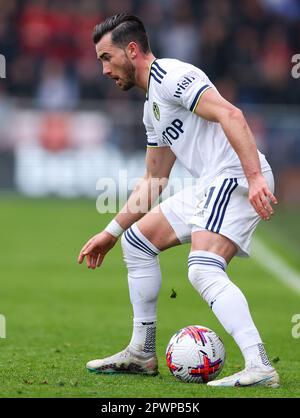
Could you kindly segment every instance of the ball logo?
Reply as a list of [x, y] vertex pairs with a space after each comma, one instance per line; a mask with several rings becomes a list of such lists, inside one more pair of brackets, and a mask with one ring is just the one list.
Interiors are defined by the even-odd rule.
[[160, 110], [158, 104], [155, 102], [153, 102], [153, 112], [155, 117], [159, 122], [160, 118]]

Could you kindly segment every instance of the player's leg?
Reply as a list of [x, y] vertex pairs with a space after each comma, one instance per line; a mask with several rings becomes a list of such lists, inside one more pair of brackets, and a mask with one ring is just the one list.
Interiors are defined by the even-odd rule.
[[209, 385], [229, 386], [261, 384], [266, 386], [277, 387], [279, 382], [277, 374], [270, 364], [258, 331], [252, 319], [247, 302], [242, 292], [229, 278], [226, 272], [226, 267], [234, 255], [243, 253], [247, 254], [250, 239], [259, 219], [249, 202], [245, 193], [248, 185], [242, 180], [238, 182], [221, 179], [223, 180], [214, 184], [214, 196], [209, 203], [203, 202], [202, 208], [206, 208], [201, 220], [193, 218], [198, 225], [193, 229], [192, 238], [192, 246], [189, 258], [189, 278], [192, 284], [210, 306], [217, 317], [228, 333], [232, 335], [241, 350], [245, 360], [246, 368], [244, 372], [218, 381], [211, 381]]
[[[156, 328], [156, 308], [158, 296], [161, 285], [161, 273], [159, 264], [158, 255], [161, 251], [181, 243], [180, 238], [186, 235], [190, 235], [190, 229], [185, 224], [180, 230], [180, 225], [176, 227], [176, 233], [171, 225], [174, 221], [171, 214], [164, 214], [160, 207], [156, 207], [124, 233], [122, 239], [122, 246], [124, 259], [128, 269], [128, 279], [130, 298], [133, 308], [133, 332], [131, 340], [127, 348], [114, 356], [99, 360], [93, 360], [87, 364], [87, 368], [91, 371], [102, 373], [126, 372], [128, 373], [157, 374], [157, 363], [155, 342]], [[170, 207], [175, 206], [170, 203]]]
[[225, 329], [235, 340], [242, 352], [247, 367], [253, 364], [271, 369], [271, 365], [264, 349], [260, 335], [252, 319], [246, 299], [241, 291], [229, 278], [226, 272], [226, 269], [230, 261], [237, 251], [237, 248], [227, 237], [208, 231], [200, 231], [192, 233], [192, 245], [191, 252], [189, 256], [189, 279], [194, 287], [209, 305]]
[[156, 351], [156, 338], [157, 302], [162, 280], [158, 254], [164, 250], [180, 244], [175, 232], [159, 207], [155, 209], [144, 216], [144, 217], [125, 232], [122, 238], [122, 245], [124, 260], [127, 266], [128, 272], [128, 282], [130, 298], [133, 310], [133, 332], [129, 347], [132, 352], [145, 358], [150, 358], [154, 356]]

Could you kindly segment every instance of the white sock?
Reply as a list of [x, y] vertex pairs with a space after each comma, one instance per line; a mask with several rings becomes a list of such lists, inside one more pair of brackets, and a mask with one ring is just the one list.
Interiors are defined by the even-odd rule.
[[218, 319], [228, 333], [233, 337], [240, 349], [245, 359], [246, 367], [250, 364], [255, 364], [264, 367], [271, 367], [269, 362], [258, 331], [253, 321], [250, 313], [248, 304], [243, 294], [240, 290], [228, 277], [225, 271], [227, 265], [224, 259], [216, 254], [205, 251], [192, 251], [189, 257], [189, 279], [195, 288], [209, 304]]
[[155, 354], [156, 348], [156, 321], [150, 322], [146, 322], [134, 321], [133, 328], [133, 332], [131, 340], [129, 346], [132, 351], [137, 354], [141, 354], [145, 357], [151, 357]]
[[121, 240], [122, 244], [124, 259], [128, 269], [128, 280], [130, 299], [133, 307], [134, 323], [132, 338], [130, 342], [130, 346], [135, 352], [145, 356], [151, 356], [155, 351], [156, 313], [157, 301], [162, 279], [161, 274], [158, 257], [159, 251], [150, 241], [146, 239], [135, 224], [124, 233]]
[[256, 344], [252, 346], [247, 347], [243, 350], [243, 354], [245, 359], [245, 364], [246, 368], [250, 368], [255, 367], [264, 368], [268, 370], [273, 370], [272, 364], [271, 364], [266, 352], [263, 344], [261, 342], [260, 344]]

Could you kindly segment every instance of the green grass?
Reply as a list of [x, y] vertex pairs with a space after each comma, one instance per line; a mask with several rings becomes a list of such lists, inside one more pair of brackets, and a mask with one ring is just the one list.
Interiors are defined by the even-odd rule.
[[[205, 325], [215, 330], [223, 340], [228, 354], [222, 376], [238, 371], [243, 365], [242, 356], [230, 336], [226, 334], [209, 309], [192, 288], [187, 279], [187, 265], [188, 245], [166, 251], [161, 257], [163, 284], [159, 300], [157, 341], [160, 373], [157, 377], [96, 375], [88, 373], [85, 369], [85, 364], [88, 360], [113, 354], [126, 346], [131, 336], [132, 315], [127, 286], [126, 270], [122, 260], [120, 246], [116, 246], [107, 257], [102, 268], [93, 272], [76, 263], [77, 254], [87, 238], [103, 228], [110, 217], [97, 214], [93, 201], [74, 200], [66, 201], [54, 199], [35, 200], [13, 197], [0, 200], [1, 226], [1, 263], [0, 312], [7, 317], [7, 339], [0, 339], [0, 397], [185, 397], [300, 397], [300, 339], [293, 339], [291, 335], [291, 318], [296, 313], [300, 313], [300, 297], [272, 277], [269, 272], [263, 270], [252, 260], [235, 260], [229, 270], [232, 278], [247, 296], [255, 320], [262, 335], [271, 359], [277, 359], [276, 366], [281, 376], [282, 384], [280, 389], [249, 388], [245, 389], [215, 389], [202, 385], [181, 383], [172, 376], [166, 366], [164, 354], [167, 343], [172, 334], [181, 327], [192, 324]], [[283, 213], [279, 212], [273, 223], [262, 226], [258, 232], [266, 242], [270, 242], [275, 250], [292, 265], [300, 270], [296, 249], [299, 244], [299, 233], [291, 219], [297, 221], [298, 213]], [[173, 287], [177, 293], [177, 299], [170, 298]]]

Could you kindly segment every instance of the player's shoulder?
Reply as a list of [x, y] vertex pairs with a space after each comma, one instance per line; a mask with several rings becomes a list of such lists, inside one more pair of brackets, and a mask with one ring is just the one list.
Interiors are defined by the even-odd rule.
[[175, 59], [161, 58], [163, 59], [156, 59], [152, 62], [150, 70], [150, 78], [157, 82], [154, 84], [164, 85], [180, 74], [185, 72], [191, 70], [191, 65]]
[[177, 59], [166, 58], [158, 59], [152, 63], [158, 65], [165, 71], [164, 81], [169, 81], [174, 80], [178, 82], [178, 78], [185, 75], [189, 73], [199, 76], [206, 76], [204, 72], [199, 68], [189, 63]]
[[171, 92], [176, 93], [176, 89], [178, 88], [178, 85], [187, 85], [195, 80], [203, 80], [207, 79], [206, 74], [199, 68], [189, 63], [184, 62], [177, 59], [165, 58], [161, 58], [154, 61], [151, 67], [150, 76], [158, 79], [161, 88], [161, 92]]

